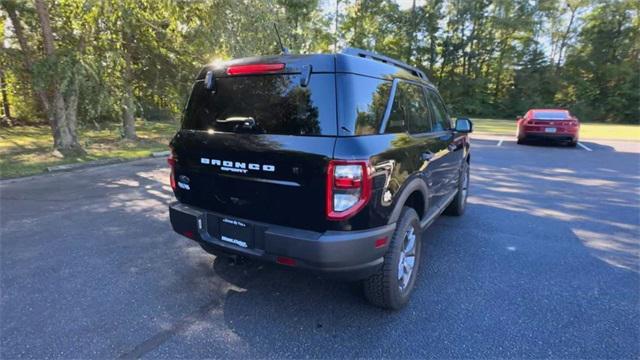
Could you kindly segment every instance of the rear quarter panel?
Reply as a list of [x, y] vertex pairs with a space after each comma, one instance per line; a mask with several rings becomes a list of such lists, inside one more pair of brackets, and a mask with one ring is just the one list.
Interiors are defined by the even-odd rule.
[[336, 142], [334, 158], [346, 160], [368, 160], [373, 169], [372, 182], [372, 196], [366, 207], [353, 217], [335, 224], [335, 230], [357, 230], [386, 225], [398, 201], [403, 187], [414, 178], [423, 182], [416, 171], [418, 164], [409, 160], [417, 157], [410, 154], [410, 147], [406, 147], [407, 134], [382, 134], [378, 135], [351, 137], [339, 137]]

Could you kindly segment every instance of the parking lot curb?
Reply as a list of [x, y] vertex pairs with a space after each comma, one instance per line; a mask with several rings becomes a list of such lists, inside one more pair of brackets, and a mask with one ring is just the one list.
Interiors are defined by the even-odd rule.
[[37, 178], [49, 176], [54, 176], [58, 174], [80, 170], [123, 163], [139, 161], [163, 157], [163, 155], [158, 155], [150, 154], [149, 156], [129, 159], [120, 158], [99, 160], [83, 163], [68, 164], [50, 167], [46, 168], [45, 172], [42, 173], [24, 176], [4, 179], [0, 179], [0, 184], [6, 184]]
[[47, 172], [56, 172], [69, 171], [87, 168], [113, 164], [123, 162], [127, 159], [117, 158], [114, 159], [110, 159], [100, 160], [83, 163], [76, 163], [60, 165], [49, 167], [46, 168]]
[[170, 153], [167, 149], [167, 151], [155, 152], [151, 154], [151, 157], [162, 157], [169, 156]]

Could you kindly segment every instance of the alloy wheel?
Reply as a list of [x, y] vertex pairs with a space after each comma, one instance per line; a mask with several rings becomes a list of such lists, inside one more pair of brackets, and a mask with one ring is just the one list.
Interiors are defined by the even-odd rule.
[[398, 281], [400, 290], [403, 291], [407, 288], [412, 276], [415, 264], [416, 254], [416, 236], [414, 227], [412, 225], [406, 232], [403, 240], [403, 244], [398, 265]]

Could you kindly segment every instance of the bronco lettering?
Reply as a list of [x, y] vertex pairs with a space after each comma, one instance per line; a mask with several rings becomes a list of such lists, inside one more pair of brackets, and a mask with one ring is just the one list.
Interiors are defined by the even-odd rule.
[[275, 166], [266, 164], [263, 165], [254, 163], [238, 162], [226, 160], [222, 160], [205, 158], [201, 158], [201, 164], [217, 166], [223, 171], [227, 171], [241, 173], [246, 173], [250, 170], [253, 170], [269, 172], [275, 172]]

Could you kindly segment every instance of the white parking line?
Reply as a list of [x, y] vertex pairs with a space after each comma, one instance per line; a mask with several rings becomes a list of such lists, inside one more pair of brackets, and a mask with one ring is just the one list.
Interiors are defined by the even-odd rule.
[[502, 137], [498, 142], [497, 145], [498, 147], [501, 146], [504, 140]]
[[580, 142], [577, 143], [577, 144], [584, 149], [590, 152], [593, 151], [593, 150]]

